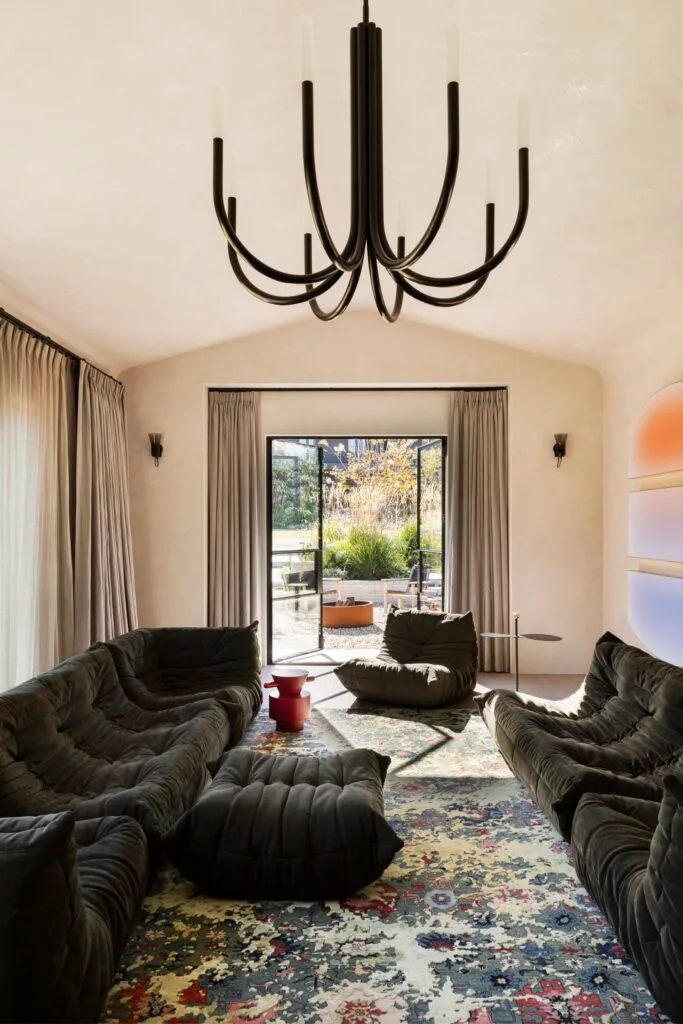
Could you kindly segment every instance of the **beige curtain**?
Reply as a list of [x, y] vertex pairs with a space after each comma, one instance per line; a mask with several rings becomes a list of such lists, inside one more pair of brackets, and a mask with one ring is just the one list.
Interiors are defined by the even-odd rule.
[[[507, 390], [459, 391], [452, 395], [448, 455], [448, 494], [447, 593], [452, 611], [472, 610], [477, 632], [509, 632], [508, 455]], [[510, 672], [510, 641], [480, 639], [480, 670], [490, 672]]]
[[209, 573], [208, 622], [210, 626], [245, 626], [258, 619], [260, 612], [260, 540], [262, 527], [259, 444], [260, 394], [248, 392], [209, 392]]
[[72, 439], [76, 363], [0, 316], [0, 691], [5, 690], [73, 654], [74, 647], [72, 539], [70, 519], [70, 451]]
[[82, 363], [79, 388], [76, 475], [76, 505], [74, 598], [76, 648], [81, 651], [94, 642], [127, 632], [137, 626], [137, 620], [129, 503], [126, 432], [124, 409], [124, 386], [87, 363]]

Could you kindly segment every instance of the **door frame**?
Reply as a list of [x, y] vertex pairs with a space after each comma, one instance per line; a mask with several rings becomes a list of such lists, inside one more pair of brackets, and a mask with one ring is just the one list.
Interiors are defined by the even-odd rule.
[[272, 452], [273, 442], [283, 441], [317, 449], [318, 457], [318, 547], [283, 550], [277, 554], [298, 554], [313, 553], [315, 566], [316, 591], [302, 596], [319, 598], [318, 627], [318, 648], [308, 651], [300, 651], [279, 660], [276, 664], [283, 664], [294, 659], [311, 656], [320, 652], [323, 648], [322, 605], [323, 599], [322, 586], [323, 566], [322, 534], [323, 526], [323, 459], [321, 446], [302, 442], [300, 438], [277, 435], [266, 437], [266, 563], [267, 581], [266, 585], [267, 605], [266, 639], [267, 643], [267, 663], [273, 665], [273, 602], [298, 601], [298, 596], [273, 598], [272, 565], [273, 553], [272, 502]]
[[446, 485], [447, 467], [447, 437], [433, 437], [418, 446], [416, 471], [417, 479], [417, 505], [416, 512], [418, 549], [418, 569], [417, 608], [421, 609], [422, 591], [422, 583], [423, 555], [427, 553], [434, 553], [433, 549], [426, 549], [421, 546], [421, 493], [420, 452], [440, 441], [441, 445], [441, 585], [442, 589], [441, 608], [444, 612], [445, 596], [446, 518], [446, 505], [447, 489]]
[[[266, 434], [266, 585], [267, 605], [266, 616], [267, 664], [272, 664], [272, 626], [272, 559], [273, 553], [272, 508], [272, 443], [276, 441], [303, 443], [300, 435]], [[414, 433], [406, 434], [386, 433], [379, 436], [357, 433], [343, 434], [322, 434], [326, 440], [332, 441], [344, 438], [358, 440], [411, 440], [420, 441], [422, 445], [438, 441], [442, 442], [442, 548], [441, 552], [442, 572], [443, 603], [445, 599], [446, 524], [448, 436], [440, 434], [431, 434], [421, 438], [416, 437]], [[324, 636], [322, 626], [323, 529], [324, 511], [322, 493], [319, 505], [319, 526], [320, 554], [317, 567], [317, 585], [320, 598], [320, 620], [319, 647], [317, 651], [290, 656], [279, 663], [283, 663], [299, 657], [309, 657], [324, 650]], [[420, 482], [416, 458], [416, 482], [418, 490], [416, 509], [416, 521], [418, 515]], [[322, 446], [318, 445], [320, 473], [322, 478]], [[297, 553], [310, 549], [297, 549]], [[420, 599], [418, 586], [418, 609]]]

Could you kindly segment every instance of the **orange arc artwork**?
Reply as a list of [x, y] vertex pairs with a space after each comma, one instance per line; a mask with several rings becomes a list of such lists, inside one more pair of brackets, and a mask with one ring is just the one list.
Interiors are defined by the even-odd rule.
[[646, 408], [633, 434], [631, 473], [631, 477], [640, 477], [683, 470], [683, 381], [667, 388], [653, 398]]

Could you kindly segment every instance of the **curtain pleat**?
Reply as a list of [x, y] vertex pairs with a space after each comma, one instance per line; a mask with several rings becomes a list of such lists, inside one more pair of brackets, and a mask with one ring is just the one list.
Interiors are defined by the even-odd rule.
[[[447, 556], [447, 591], [452, 611], [472, 611], [477, 632], [509, 632], [508, 444], [507, 390], [455, 392], [452, 397], [448, 455], [448, 488], [449, 510]], [[480, 671], [510, 672], [510, 641], [480, 639]]]
[[74, 653], [73, 578], [71, 516], [70, 455], [73, 445], [74, 361], [0, 317], [0, 692], [48, 668]]
[[124, 386], [86, 363], [82, 363], [79, 388], [76, 469], [75, 558], [74, 591], [76, 649], [82, 650], [94, 642], [124, 633], [137, 627], [137, 621], [128, 482], [126, 430], [124, 407]]
[[256, 393], [232, 392], [209, 392], [209, 568], [208, 621], [210, 626], [245, 626], [258, 619], [260, 612], [260, 543], [262, 518], [261, 509], [259, 438], [260, 395]]

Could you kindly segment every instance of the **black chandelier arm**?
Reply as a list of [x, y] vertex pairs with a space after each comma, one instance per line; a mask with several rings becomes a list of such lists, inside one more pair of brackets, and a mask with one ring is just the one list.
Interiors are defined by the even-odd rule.
[[223, 196], [223, 139], [214, 137], [213, 144], [213, 196], [216, 215], [231, 250], [235, 250], [254, 270], [266, 277], [284, 284], [307, 284], [314, 285], [328, 280], [336, 272], [335, 267], [331, 265], [310, 275], [292, 274], [280, 271], [267, 265], [253, 254], [238, 237], [235, 227], [236, 221], [236, 197], [228, 197], [228, 210], [226, 214]]
[[[407, 280], [405, 272], [390, 271], [391, 276], [398, 282], [408, 296], [433, 306], [441, 308], [451, 308], [464, 303], [481, 291], [488, 279], [489, 273], [483, 275], [465, 291], [455, 296], [445, 297], [431, 296], [419, 290]], [[489, 202], [486, 208], [486, 260], [490, 259], [495, 250], [495, 204]]]
[[[371, 283], [373, 294], [377, 308], [383, 318], [390, 323], [396, 322], [400, 315], [403, 302], [404, 288], [398, 274], [390, 273], [396, 284], [396, 294], [393, 309], [390, 311], [384, 298], [379, 273], [378, 261], [370, 245], [368, 251], [368, 263]], [[402, 235], [398, 241], [398, 250], [399, 254], [405, 251], [405, 239]]]
[[[329, 311], [323, 311], [315, 299], [311, 299], [309, 304], [314, 314], [319, 320], [328, 322], [336, 318], [345, 312], [353, 298], [360, 279], [363, 267], [363, 262], [359, 267], [351, 273], [346, 289], [335, 307]], [[304, 238], [305, 265], [308, 270], [312, 262], [312, 235], [308, 232]]]
[[449, 82], [447, 88], [448, 130], [448, 149], [445, 173], [441, 191], [434, 214], [423, 236], [411, 252], [401, 257], [394, 254], [387, 240], [384, 223], [383, 202], [383, 158], [382, 65], [381, 29], [369, 25], [369, 55], [368, 64], [370, 105], [370, 152], [371, 184], [369, 223], [370, 240], [379, 261], [389, 270], [404, 270], [410, 267], [426, 253], [436, 237], [443, 223], [450, 204], [458, 173], [460, 143], [459, 134], [459, 88], [457, 82]]
[[521, 148], [518, 155], [519, 177], [519, 202], [517, 218], [510, 234], [497, 253], [492, 253], [481, 266], [467, 273], [446, 278], [439, 278], [420, 274], [409, 269], [403, 271], [406, 281], [428, 287], [442, 288], [455, 287], [472, 283], [487, 275], [500, 265], [520, 238], [527, 220], [529, 205], [529, 148]]
[[[306, 291], [292, 295], [279, 295], [267, 292], [262, 289], [248, 279], [241, 266], [238, 255], [232, 245], [227, 246], [230, 265], [237, 279], [251, 295], [261, 300], [274, 305], [285, 306], [300, 304], [314, 300], [324, 294], [332, 288], [342, 276], [342, 271], [333, 271], [332, 275], [325, 281], [315, 286], [307, 285]], [[229, 198], [229, 221], [231, 228], [235, 229], [236, 221], [236, 201], [233, 196]]]
[[345, 272], [351, 272], [363, 263], [365, 239], [362, 227], [366, 220], [367, 200], [366, 174], [367, 158], [364, 67], [366, 48], [365, 32], [352, 28], [350, 37], [351, 111], [351, 218], [347, 243], [341, 253], [337, 250], [326, 222], [321, 200], [316, 167], [315, 148], [314, 88], [312, 81], [303, 81], [302, 87], [303, 160], [305, 180], [312, 217], [321, 243], [326, 254], [336, 268]]
[[[362, 258], [363, 241], [359, 227], [360, 222], [357, 216], [356, 225], [352, 224], [347, 245], [341, 254], [336, 248], [329, 231], [323, 210], [318, 183], [315, 156], [313, 97], [313, 83], [305, 80], [302, 85], [303, 155], [305, 178], [311, 214], [323, 249], [335, 268], [344, 272], [350, 272], [355, 269]], [[352, 177], [356, 180], [356, 172]]]
[[343, 275], [341, 271], [335, 271], [332, 277], [328, 280], [315, 286], [307, 286], [311, 290], [291, 295], [278, 295], [266, 292], [249, 280], [241, 267], [238, 255], [232, 247], [228, 245], [228, 252], [230, 264], [237, 279], [251, 295], [265, 302], [280, 306], [287, 306], [306, 303], [324, 294], [332, 288]]

